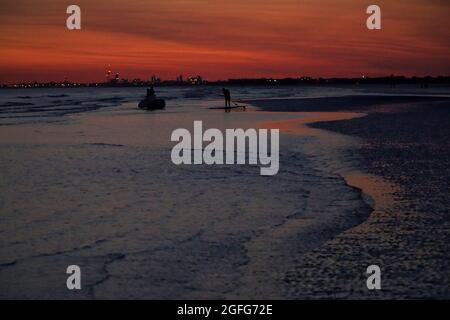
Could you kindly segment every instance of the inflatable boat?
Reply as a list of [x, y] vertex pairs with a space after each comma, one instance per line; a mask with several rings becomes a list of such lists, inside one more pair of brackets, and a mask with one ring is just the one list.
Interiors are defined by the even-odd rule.
[[140, 101], [138, 106], [140, 109], [149, 110], [156, 110], [165, 109], [165, 100], [161, 99], [155, 99], [151, 100], [144, 100]]

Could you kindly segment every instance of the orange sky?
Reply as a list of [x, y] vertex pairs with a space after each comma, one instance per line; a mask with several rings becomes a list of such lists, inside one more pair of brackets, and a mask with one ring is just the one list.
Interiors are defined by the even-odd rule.
[[[1, 0], [0, 5], [0, 83], [8, 83], [22, 81], [47, 81], [68, 79], [74, 81], [102, 81], [108, 65], [123, 77], [148, 79], [153, 73], [165, 79], [174, 78], [179, 74], [188, 75], [200, 74], [210, 80], [243, 77], [282, 77], [307, 75], [318, 77], [402, 74], [409, 75], [450, 75], [450, 35], [449, 29], [450, 7], [448, 0], [405, 0], [368, 2], [359, 0], [174, 0], [92, 0], [88, 1], [34, 0]], [[80, 5], [82, 12], [82, 31], [70, 31], [66, 29], [66, 7], [71, 4]], [[369, 31], [366, 27], [366, 7], [371, 4], [378, 4], [382, 11], [382, 31]]]

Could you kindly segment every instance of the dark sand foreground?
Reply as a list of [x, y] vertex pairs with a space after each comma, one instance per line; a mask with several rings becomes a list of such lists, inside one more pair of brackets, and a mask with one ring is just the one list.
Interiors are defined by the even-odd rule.
[[[299, 257], [296, 268], [287, 274], [285, 280], [289, 289], [288, 296], [292, 298], [341, 298], [345, 299], [360, 298], [385, 298], [402, 299], [429, 298], [446, 299], [450, 298], [450, 141], [450, 99], [441, 97], [363, 96], [286, 100], [251, 101], [255, 105], [266, 111], [350, 111], [367, 113], [366, 117], [348, 120], [315, 123], [310, 126], [362, 138], [363, 142], [355, 149], [346, 151], [349, 156], [356, 158], [360, 170], [379, 177], [398, 186], [392, 194], [394, 201], [386, 205], [375, 206], [374, 211], [365, 222], [339, 235], [324, 245]], [[382, 272], [382, 291], [367, 291], [365, 269], [372, 264], [380, 265]]]

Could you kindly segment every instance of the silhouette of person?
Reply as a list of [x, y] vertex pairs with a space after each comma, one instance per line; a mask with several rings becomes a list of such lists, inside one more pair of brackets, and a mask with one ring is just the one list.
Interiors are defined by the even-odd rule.
[[149, 100], [154, 100], [156, 98], [154, 88], [152, 85], [150, 88], [147, 88], [147, 92], [146, 99]]
[[225, 101], [225, 107], [227, 108], [231, 107], [231, 95], [230, 90], [223, 88], [223, 93]]

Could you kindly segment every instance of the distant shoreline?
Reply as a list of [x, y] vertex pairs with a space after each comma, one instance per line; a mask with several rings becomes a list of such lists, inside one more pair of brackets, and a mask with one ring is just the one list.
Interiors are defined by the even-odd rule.
[[281, 78], [266, 77], [258, 78], [245, 78], [208, 81], [199, 76], [192, 77], [193, 81], [165, 80], [151, 81], [139, 79], [125, 79], [111, 80], [107, 82], [85, 82], [63, 81], [51, 81], [45, 82], [29, 81], [5, 84], [0, 84], [0, 88], [8, 88], [12, 89], [21, 88], [67, 88], [90, 87], [146, 87], [153, 86], [157, 87], [178, 86], [281, 86], [350, 86], [382, 85], [394, 88], [400, 85], [415, 85], [418, 87], [427, 89], [434, 86], [450, 86], [450, 75], [445, 76], [432, 76], [414, 77], [396, 76], [374, 77], [360, 77], [340, 78], [336, 77], [322, 78], [314, 78], [306, 76]]

